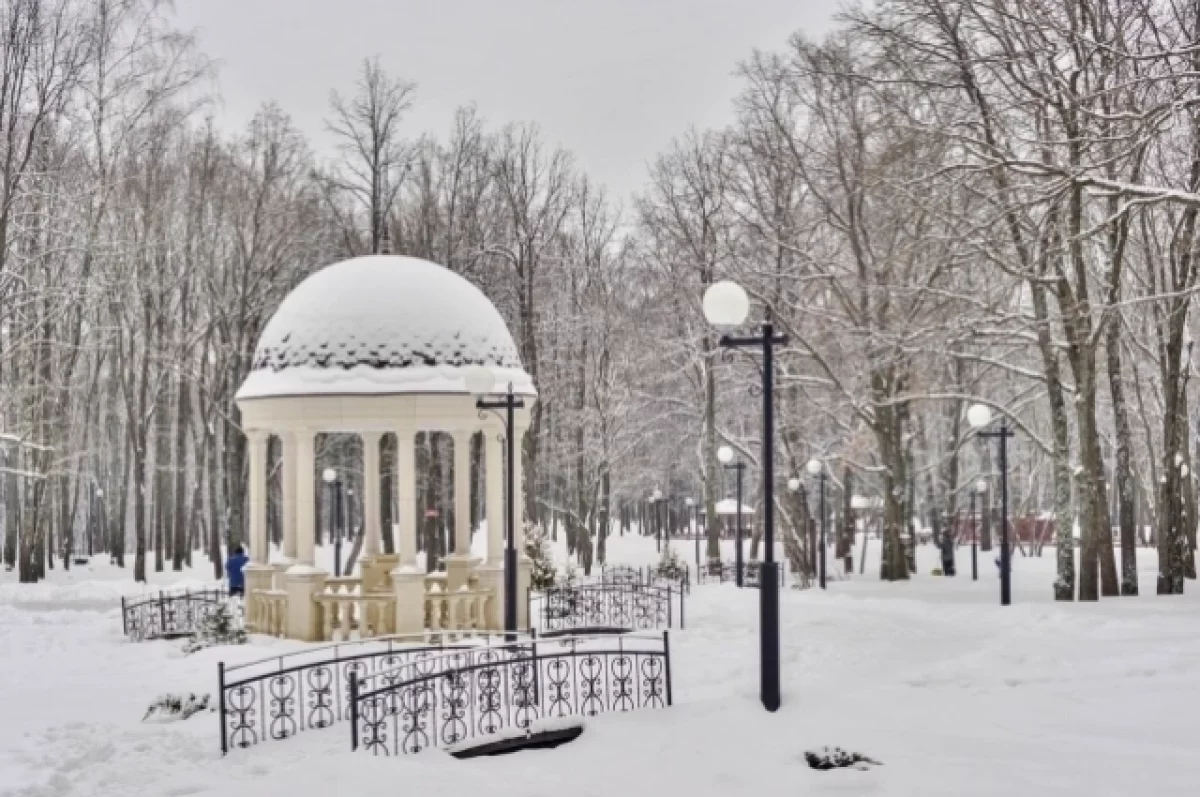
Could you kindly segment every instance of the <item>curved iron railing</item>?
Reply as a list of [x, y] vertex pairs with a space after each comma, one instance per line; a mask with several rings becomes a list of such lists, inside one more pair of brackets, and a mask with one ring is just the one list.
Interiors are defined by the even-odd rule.
[[530, 598], [530, 619], [536, 618], [537, 626], [543, 634], [596, 629], [635, 631], [684, 626], [684, 592], [671, 586], [632, 584], [593, 583], [564, 587], [550, 588]]
[[171, 592], [161, 591], [155, 595], [132, 599], [121, 598], [123, 632], [132, 642], [194, 634], [202, 621], [228, 597], [223, 589]]
[[[697, 570], [697, 584], [717, 582], [736, 582], [736, 564], [732, 562], [711, 562]], [[759, 587], [760, 561], [743, 562], [743, 586], [755, 588]], [[778, 562], [779, 583], [781, 587], [786, 585], [786, 576], [787, 568], [784, 562]]]
[[[218, 700], [222, 753], [226, 753], [230, 747], [245, 748], [267, 741], [287, 739], [303, 731], [327, 728], [347, 717], [350, 683], [357, 679], [368, 679], [393, 673], [383, 683], [405, 676], [405, 666], [429, 659], [429, 671], [441, 671], [437, 663], [449, 650], [483, 648], [494, 642], [504, 642], [505, 634], [481, 633], [468, 636], [460, 632], [430, 633], [386, 637], [315, 647], [227, 667], [223, 662], [218, 665]], [[529, 632], [519, 632], [518, 637], [530, 638]]]
[[363, 748], [377, 755], [396, 755], [458, 744], [479, 736], [489, 736], [509, 730], [529, 728], [535, 721], [568, 716], [593, 716], [605, 712], [668, 707], [672, 702], [668, 631], [658, 636], [573, 637], [506, 647], [482, 649], [463, 656], [460, 664], [435, 673], [417, 674], [403, 680], [369, 689], [352, 680], [351, 715], [352, 750]]

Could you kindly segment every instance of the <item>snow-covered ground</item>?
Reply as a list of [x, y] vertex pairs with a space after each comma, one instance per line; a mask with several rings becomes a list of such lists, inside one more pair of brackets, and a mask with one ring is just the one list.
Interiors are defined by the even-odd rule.
[[[675, 706], [668, 710], [595, 717], [579, 741], [555, 750], [460, 761], [435, 751], [396, 760], [351, 753], [344, 725], [220, 757], [215, 713], [168, 725], [141, 724], [146, 705], [160, 692], [215, 692], [216, 662], [239, 662], [302, 645], [259, 638], [240, 648], [212, 649], [184, 658], [177, 642], [128, 643], [120, 636], [119, 595], [142, 591], [109, 566], [55, 573], [42, 586], [17, 586], [11, 574], [0, 574], [0, 795], [29, 797], [125, 797], [391, 794], [404, 790], [423, 795], [812, 795], [1031, 795], [1195, 795], [1200, 769], [1193, 747], [1200, 697], [1200, 587], [1179, 599], [1154, 596], [1154, 552], [1139, 549], [1143, 597], [1064, 605], [1052, 602], [1053, 550], [1040, 559], [1014, 558], [1014, 606], [998, 607], [996, 569], [990, 556], [981, 556], [981, 580], [970, 582], [969, 549], [960, 549], [957, 579], [931, 577], [938, 555], [930, 545], [920, 548], [920, 574], [909, 583], [883, 584], [877, 580], [877, 540], [865, 575], [831, 581], [829, 591], [782, 592], [783, 709], [772, 716], [758, 706], [757, 593], [727, 584], [695, 587], [687, 607], [688, 629], [672, 635]], [[868, 771], [814, 771], [805, 766], [803, 751], [832, 744], [865, 753], [884, 765]], [[643, 564], [655, 561], [653, 539], [612, 536], [609, 561]], [[155, 575], [156, 583], [206, 584], [202, 572]], [[685, 561], [693, 561], [691, 541], [675, 541]]]

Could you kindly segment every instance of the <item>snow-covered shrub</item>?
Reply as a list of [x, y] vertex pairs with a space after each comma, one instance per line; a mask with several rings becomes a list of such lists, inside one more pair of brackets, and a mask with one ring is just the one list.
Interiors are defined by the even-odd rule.
[[681, 582], [686, 578], [687, 568], [676, 550], [669, 545], [662, 550], [659, 562], [654, 569], [654, 574], [658, 577], [671, 582]]
[[827, 770], [839, 768], [852, 768], [864, 771], [873, 765], [879, 765], [879, 762], [859, 753], [846, 751], [836, 747], [824, 747], [817, 751], [807, 751], [804, 755], [806, 761], [811, 768], [819, 770]]
[[577, 567], [572, 561], [568, 561], [565, 566], [561, 578], [558, 578], [556, 585], [563, 588], [570, 588], [578, 586], [581, 582], [582, 578]]
[[182, 649], [185, 654], [190, 654], [209, 647], [220, 645], [245, 644], [248, 640], [238, 609], [233, 606], [233, 599], [220, 602], [200, 623], [197, 629], [184, 645]]
[[525, 528], [525, 554], [532, 560], [531, 579], [531, 589], [538, 592], [542, 592], [556, 584], [556, 571], [549, 551], [544, 528], [540, 524], [526, 523]]
[[150, 705], [143, 718], [143, 722], [166, 722], [186, 719], [201, 711], [215, 709], [210, 705], [211, 697], [208, 693], [198, 696], [192, 692], [186, 695], [169, 693], [158, 696]]

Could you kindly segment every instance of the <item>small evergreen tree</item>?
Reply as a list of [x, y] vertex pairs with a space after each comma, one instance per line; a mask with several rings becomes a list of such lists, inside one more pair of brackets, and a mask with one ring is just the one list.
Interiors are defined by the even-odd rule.
[[532, 562], [530, 589], [538, 592], [542, 592], [556, 584], [556, 571], [548, 547], [545, 531], [540, 525], [527, 523], [525, 529], [525, 553]]
[[672, 582], [681, 582], [686, 578], [687, 568], [676, 550], [668, 544], [663, 549], [658, 563], [654, 571], [657, 576]]
[[186, 655], [216, 645], [245, 644], [248, 640], [246, 632], [237, 613], [231, 605], [231, 601], [227, 600], [222, 602], [202, 620], [197, 629], [181, 649]]

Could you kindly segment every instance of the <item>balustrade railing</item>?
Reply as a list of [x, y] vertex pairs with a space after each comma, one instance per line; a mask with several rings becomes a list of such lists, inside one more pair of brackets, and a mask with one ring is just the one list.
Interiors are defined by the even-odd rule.
[[434, 631], [461, 632], [471, 632], [483, 629], [485, 625], [489, 604], [493, 597], [491, 590], [472, 589], [465, 585], [457, 591], [443, 591], [439, 584], [433, 584], [425, 595], [425, 608], [426, 626]]

